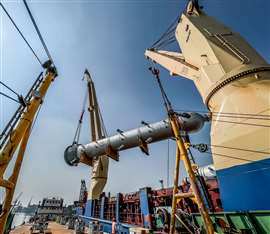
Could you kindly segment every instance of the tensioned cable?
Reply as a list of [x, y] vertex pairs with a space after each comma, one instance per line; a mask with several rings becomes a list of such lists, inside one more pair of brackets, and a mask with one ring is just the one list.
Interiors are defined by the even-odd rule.
[[222, 115], [223, 114], [227, 115], [246, 116], [253, 116], [266, 117], [270, 117], [270, 115], [266, 114], [258, 114], [246, 113], [242, 113], [226, 112], [212, 112], [200, 110], [196, 110], [180, 109], [176, 109], [176, 111], [189, 112], [207, 113], [212, 114]]
[[27, 10], [33, 24], [39, 37], [45, 51], [48, 57], [53, 64], [54, 64], [53, 60], [49, 51], [44, 40], [36, 23], [26, 1], [27, 0], [23, 0], [25, 6]]
[[265, 154], [270, 154], [270, 152], [259, 151], [257, 150], [246, 149], [234, 147], [231, 147], [219, 145], [206, 144], [207, 146], [212, 147], [222, 148], [236, 150], [249, 152], [254, 153], [262, 154], [267, 155]]
[[270, 127], [270, 125], [257, 124], [253, 123], [238, 122], [234, 121], [230, 121], [215, 119], [211, 119], [214, 121], [226, 123], [238, 124], [242, 125], [246, 125], [260, 127]]
[[104, 121], [100, 108], [98, 104], [97, 105], [98, 111], [101, 122], [101, 126], [104, 134], [105, 134], [105, 137], [109, 136], [108, 135], [105, 125]]
[[[268, 163], [257, 161], [247, 159], [243, 158], [242, 158], [235, 156], [224, 154], [210, 152], [209, 150], [207, 151], [201, 151], [195, 146], [197, 145], [189, 145], [193, 148], [198, 150], [202, 153], [206, 153], [212, 155], [213, 155], [235, 159], [243, 161], [257, 163], [267, 165], [268, 165], [269, 167], [270, 163]], [[226, 148], [230, 148], [240, 150], [251, 152], [260, 152], [261, 154], [261, 151], [252, 150], [248, 150], [239, 148], [230, 147], [226, 147]], [[268, 154], [267, 152], [264, 153]], [[206, 145], [208, 144], [203, 144]], [[221, 147], [223, 147], [222, 145]]]
[[161, 93], [162, 98], [164, 103], [165, 108], [165, 110], [166, 108], [168, 115], [171, 110], [172, 110], [172, 106], [170, 101], [164, 89], [159, 76], [159, 69], [158, 69], [153, 66], [154, 67], [150, 67], [149, 69], [156, 79], [157, 82]]
[[242, 161], [250, 162], [255, 163], [262, 164], [270, 166], [270, 163], [268, 163], [257, 161], [246, 159], [234, 156], [223, 154], [218, 153], [214, 153], [207, 151], [205, 152], [203, 152], [211, 155], [214, 155], [219, 156], [227, 158], [234, 159]]
[[37, 55], [34, 50], [31, 46], [27, 40], [24, 36], [20, 29], [18, 27], [15, 22], [9, 14], [8, 12], [2, 3], [0, 1], [0, 5], [8, 17], [12, 23], [13, 25], [21, 36], [29, 48], [31, 50], [33, 54], [36, 58], [42, 67], [42, 63], [41, 61]]
[[[225, 120], [217, 119], [217, 117], [230, 118], [244, 118], [248, 119], [265, 120], [270, 120], [268, 117], [270, 116], [270, 115], [257, 114], [253, 114], [235, 113], [225, 113], [228, 114], [233, 114], [234, 116], [235, 117], [223, 116], [221, 115], [226, 112], [215, 112], [219, 114], [217, 115], [214, 114], [213, 118], [210, 119], [214, 121], [228, 123], [245, 125], [261, 127], [270, 127], [270, 125], [259, 124], [253, 123], [240, 122], [234, 121], [229, 121]], [[201, 111], [189, 110], [177, 109], [177, 111], [192, 112], [205, 113], [209, 113], [209, 114], [213, 113], [213, 112]], [[258, 116], [261, 118], [251, 117], [249, 116]], [[261, 116], [263, 117], [260, 117]]]
[[179, 14], [177, 17], [171, 24], [167, 29], [161, 36], [159, 39], [152, 44], [151, 48], [159, 49], [162, 47], [160, 46], [165, 46], [166, 42], [169, 42], [167, 41], [171, 40], [175, 41], [175, 36], [171, 34], [174, 34], [175, 32], [175, 28], [176, 30], [177, 23], [179, 19]]
[[85, 95], [83, 100], [82, 109], [78, 123], [75, 133], [73, 141], [73, 144], [80, 142], [79, 141], [81, 130], [81, 126], [83, 121], [83, 117], [85, 112], [87, 100], [87, 96], [88, 90], [86, 89]]
[[247, 119], [262, 120], [270, 120], [270, 117], [260, 117], [244, 116], [231, 115], [221, 114], [212, 114], [212, 116], [221, 118], [232, 118]]
[[0, 80], [0, 84], [7, 88], [9, 90], [13, 93], [18, 96], [21, 96], [19, 94], [7, 85], [1, 81]]
[[0, 95], [1, 95], [11, 100], [20, 104], [21, 104], [19, 101], [4, 93], [0, 91]]

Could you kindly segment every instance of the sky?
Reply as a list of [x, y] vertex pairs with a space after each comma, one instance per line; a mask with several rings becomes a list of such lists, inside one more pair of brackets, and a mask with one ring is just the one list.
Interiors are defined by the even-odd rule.
[[[88, 68], [95, 83], [98, 99], [109, 136], [116, 133], [116, 129], [126, 130], [140, 126], [140, 121], [153, 122], [166, 118], [165, 112], [157, 85], [148, 69], [150, 65], [144, 56], [144, 51], [156, 41], [186, 5], [186, 0], [131, 0], [89, 1], [37, 0], [29, 1], [29, 5], [55, 62], [59, 75], [50, 87], [43, 104], [28, 144], [16, 190], [15, 196], [22, 192], [21, 200], [25, 205], [33, 196], [33, 202], [37, 202], [44, 197], [58, 196], [64, 198], [67, 205], [78, 199], [81, 179], [85, 179], [89, 185], [91, 169], [83, 164], [73, 168], [66, 165], [63, 158], [63, 152], [72, 141], [82, 106], [86, 85], [82, 80], [84, 69]], [[109, 176], [105, 191], [114, 194], [118, 192], [133, 192], [145, 186], [156, 188], [160, 186], [159, 180], [163, 179], [167, 187], [168, 141], [150, 144], [150, 156], [144, 156], [138, 148], [121, 152], [119, 162], [110, 161]], [[259, 0], [233, 1], [205, 0], [201, 2], [206, 12], [239, 33], [269, 62], [270, 58], [270, 5], [269, 1]], [[25, 95], [33, 82], [42, 69], [1, 9], [0, 14], [0, 79], [20, 93]], [[185, 78], [171, 78], [166, 70], [160, 68], [164, 87], [175, 109], [206, 110], [201, 98], [193, 83]], [[45, 62], [46, 56], [22, 1], [14, 1], [4, 0], [3, 3], [41, 59]], [[0, 129], [1, 131], [17, 107], [16, 103], [0, 96]], [[208, 123], [200, 132], [190, 136], [193, 143], [208, 143], [210, 126]], [[172, 185], [175, 151], [174, 142], [169, 142], [169, 186]], [[90, 142], [89, 117], [85, 115], [81, 138], [81, 143]], [[211, 164], [211, 158], [194, 152], [197, 162], [201, 165]], [[0, 91], [7, 91], [1, 87]]]

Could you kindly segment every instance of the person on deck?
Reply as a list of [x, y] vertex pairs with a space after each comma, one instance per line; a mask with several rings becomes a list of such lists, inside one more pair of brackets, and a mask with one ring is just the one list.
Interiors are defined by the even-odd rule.
[[117, 219], [113, 218], [112, 223], [112, 234], [117, 234], [117, 225], [116, 220]]

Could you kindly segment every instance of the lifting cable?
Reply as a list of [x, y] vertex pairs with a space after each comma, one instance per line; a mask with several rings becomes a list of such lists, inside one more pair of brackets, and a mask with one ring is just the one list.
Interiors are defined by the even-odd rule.
[[17, 96], [17, 99], [13, 98], [10, 96], [2, 92], [0, 92], [0, 95], [4, 96], [24, 106], [25, 107], [26, 107], [26, 103], [24, 97], [21, 95], [20, 95], [6, 84], [1, 81], [0, 80], [0, 85], [2, 85], [13, 93]]
[[8, 95], [0, 91], [0, 95], [1, 95], [11, 100], [20, 104], [22, 104], [16, 99], [15, 99]]
[[200, 110], [196, 110], [178, 109], [175, 111], [190, 112], [205, 113], [210, 115], [214, 115], [218, 117], [222, 117], [237, 118], [248, 118], [255, 119], [270, 120], [270, 115], [268, 114], [261, 114], [243, 113], [225, 112], [212, 112]]
[[101, 125], [102, 131], [104, 135], [104, 137], [108, 137], [108, 135], [105, 125], [104, 121], [100, 108], [98, 104], [98, 103], [97, 101], [97, 105], [99, 116], [101, 121]]
[[[231, 155], [224, 154], [218, 153], [214, 153], [210, 152], [209, 147], [208, 149], [207, 144], [191, 144], [190, 147], [191, 147], [198, 150], [199, 152], [208, 154], [218, 156], [227, 158], [234, 159], [242, 161], [256, 163], [270, 166], [270, 163], [262, 162], [248, 159], [235, 156]], [[251, 152], [248, 150], [242, 149], [241, 150], [247, 151]], [[259, 151], [253, 151], [256, 152], [261, 152]]]
[[226, 123], [230, 123], [234, 124], [245, 125], [259, 127], [264, 127], [269, 128], [270, 126], [270, 125], [259, 124], [253, 123], [240, 122], [236, 121], [231, 121], [216, 119], [211, 119], [214, 121]]
[[[160, 89], [164, 104], [165, 107], [167, 111], [168, 117], [172, 113], [174, 113], [171, 103], [162, 85], [159, 75], [159, 71], [158, 69], [154, 67], [150, 67], [149, 69], [156, 78], [158, 84]], [[198, 176], [196, 176], [197, 180], [197, 181], [200, 185], [200, 190], [203, 194], [206, 201], [210, 209], [213, 210], [213, 207], [211, 201], [210, 201], [207, 193], [207, 189], [201, 178]], [[190, 159], [194, 164], [195, 162], [195, 160], [190, 149], [188, 147], [187, 152], [188, 150], [188, 155]], [[186, 133], [184, 137], [187, 142], [189, 142], [189, 137]], [[198, 175], [198, 170], [197, 173]]]
[[150, 48], [153, 49], [159, 49], [163, 48], [176, 41], [175, 36], [175, 31], [180, 17], [179, 14], [176, 18], [162, 35], [158, 40], [154, 42]]
[[220, 145], [207, 144], [208, 147], [213, 147], [222, 148], [236, 150], [249, 152], [254, 153], [262, 154], [267, 155], [265, 154], [270, 154], [270, 152], [260, 151], [258, 150], [246, 149], [234, 147], [231, 147]]
[[[224, 123], [229, 123], [234, 124], [251, 126], [256, 127], [264, 127], [269, 128], [270, 126], [269, 124], [262, 124], [249, 122], [231, 121], [230, 119], [234, 118], [239, 119], [237, 118], [248, 120], [261, 120], [263, 121], [270, 120], [270, 115], [264, 114], [256, 114], [238, 113], [220, 112], [216, 112], [200, 111], [188, 110], [178, 109], [177, 111], [195, 112], [202, 113], [208, 113], [209, 115], [209, 119], [211, 119], [213, 121]], [[219, 119], [222, 118], [229, 118], [229, 120], [224, 119]]]
[[168, 114], [173, 110], [172, 107], [170, 100], [169, 100], [165, 91], [162, 84], [160, 79], [159, 74], [160, 73], [158, 69], [154, 67], [150, 67], [149, 69], [152, 73], [156, 79], [157, 82], [161, 93], [165, 108], [166, 108]]
[[76, 144], [78, 144], [81, 132], [81, 128], [83, 121], [83, 119], [86, 107], [87, 99], [88, 90], [87, 88], [83, 101], [82, 108], [80, 116], [77, 127], [75, 133], [73, 141], [73, 145]]
[[242, 119], [246, 119], [250, 120], [248, 119], [261, 120], [270, 120], [270, 116], [268, 117], [259, 116], [255, 117], [251, 116], [232, 115], [216, 114], [210, 114], [213, 116], [217, 118], [227, 118], [231, 119], [233, 118]]
[[23, 1], [28, 13], [35, 28], [40, 40], [47, 55], [49, 59], [52, 63], [53, 64], [54, 64], [53, 60], [44, 40], [37, 25], [35, 20], [30, 10], [26, 1], [27, 0], [23, 0]]
[[41, 66], [43, 66], [43, 65], [40, 59], [37, 55], [36, 53], [27, 40], [24, 36], [20, 29], [18, 27], [15, 22], [10, 15], [2, 3], [0, 1], [0, 6], [1, 6], [5, 13], [8, 17], [12, 23], [14, 27], [15, 27], [18, 32], [29, 48]]

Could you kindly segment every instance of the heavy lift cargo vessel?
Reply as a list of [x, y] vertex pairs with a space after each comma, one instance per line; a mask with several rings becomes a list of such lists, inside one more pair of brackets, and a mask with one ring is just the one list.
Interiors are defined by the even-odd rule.
[[[164, 67], [174, 76], [181, 76], [192, 80], [195, 84], [209, 110], [208, 120], [212, 122], [211, 131], [211, 143], [214, 166], [217, 172], [217, 182], [213, 183], [206, 179], [207, 190], [201, 198], [199, 194], [203, 187], [192, 186], [192, 190], [182, 191], [176, 182], [173, 189], [168, 189], [155, 191], [149, 188], [145, 188], [136, 193], [124, 195], [119, 194], [113, 198], [100, 195], [106, 183], [108, 167], [108, 157], [119, 161], [119, 151], [139, 146], [143, 152], [148, 154], [148, 144], [153, 142], [175, 137], [179, 149], [187, 149], [192, 145], [181, 135], [175, 134], [176, 121], [181, 131], [189, 133], [200, 129], [206, 120], [204, 116], [193, 113], [174, 113], [175, 119], [171, 118], [168, 110], [169, 119], [152, 124], [143, 123], [144, 127], [139, 128], [125, 132], [119, 131], [117, 135], [109, 137], [100, 132], [94, 137], [90, 143], [82, 146], [74, 144], [65, 150], [65, 160], [70, 165], [77, 165], [82, 162], [93, 167], [91, 185], [86, 203], [76, 211], [86, 222], [93, 221], [100, 223], [106, 232], [111, 232], [111, 217], [115, 216], [120, 232], [129, 233], [134, 225], [149, 230], [160, 230], [160, 220], [164, 221], [169, 210], [159, 206], [159, 195], [164, 193], [163, 200], [168, 201], [172, 200], [172, 215], [171, 220], [177, 219], [177, 228], [181, 228], [190, 233], [200, 233], [202, 226], [207, 229], [207, 233], [270, 233], [269, 188], [269, 174], [265, 165], [269, 164], [270, 135], [269, 120], [270, 66], [242, 37], [203, 12], [197, 0], [190, 1], [186, 9], [177, 20], [175, 27], [170, 27], [166, 33], [149, 49], [145, 53], [147, 59]], [[162, 50], [161, 46], [164, 42], [164, 35], [170, 37], [174, 33], [182, 53]], [[200, 177], [192, 172], [189, 175], [191, 184]], [[151, 70], [158, 80], [158, 70], [153, 66]], [[189, 201], [188, 209], [180, 206], [183, 201]], [[211, 201], [206, 209], [207, 192]], [[254, 187], [260, 187], [260, 192], [254, 193]], [[181, 197], [180, 202], [174, 202], [175, 197]], [[97, 106], [95, 94], [91, 97]], [[212, 188], [218, 193], [213, 197]], [[237, 150], [237, 156], [229, 156]], [[100, 118], [99, 113], [95, 116], [96, 120]], [[163, 221], [163, 231], [167, 226]], [[91, 111], [94, 106], [90, 101]], [[101, 171], [101, 164], [106, 166]], [[191, 170], [185, 165], [187, 172]], [[210, 208], [211, 203], [216, 205]], [[178, 142], [181, 137], [183, 142]], [[174, 233], [171, 228], [169, 233]], [[175, 172], [179, 173], [177, 168]]]

